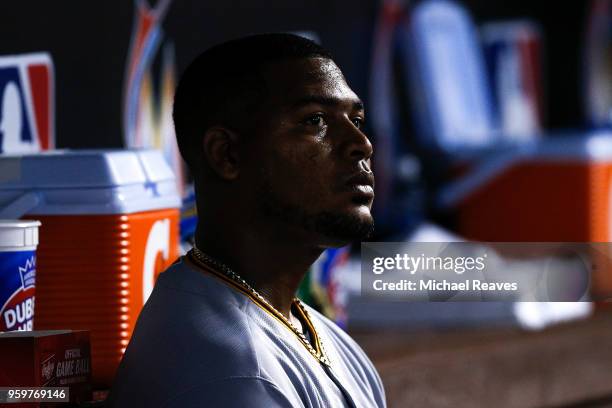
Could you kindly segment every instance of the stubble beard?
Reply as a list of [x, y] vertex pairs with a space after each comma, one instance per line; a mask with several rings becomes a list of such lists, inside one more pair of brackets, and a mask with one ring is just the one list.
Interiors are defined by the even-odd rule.
[[291, 226], [299, 227], [307, 231], [317, 233], [326, 237], [332, 241], [340, 243], [340, 246], [353, 242], [367, 239], [374, 232], [374, 222], [371, 217], [363, 219], [356, 214], [325, 211], [314, 213], [305, 208], [287, 202], [275, 193], [265, 178], [258, 192], [259, 209], [267, 217], [279, 220]]

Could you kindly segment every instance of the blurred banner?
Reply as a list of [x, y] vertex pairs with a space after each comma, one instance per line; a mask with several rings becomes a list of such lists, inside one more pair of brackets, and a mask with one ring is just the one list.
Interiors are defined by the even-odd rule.
[[592, 0], [585, 41], [584, 76], [585, 83], [584, 90], [585, 108], [588, 122], [594, 126], [612, 126], [612, 0]]
[[399, 64], [403, 69], [410, 63], [401, 59], [405, 56], [404, 50], [408, 45], [405, 38], [400, 34], [403, 26], [408, 24], [409, 10], [402, 0], [391, 0], [383, 2], [378, 18], [375, 22], [369, 82], [369, 95], [371, 102], [369, 109], [373, 133], [371, 137], [376, 150], [372, 160], [376, 177], [376, 198], [373, 209], [376, 221], [376, 237], [385, 237], [409, 234], [422, 221], [424, 209], [424, 195], [421, 180], [421, 163], [415, 154], [414, 147], [410, 145], [412, 133], [406, 124], [410, 112], [405, 109], [408, 73], [397, 69]]
[[485, 24], [482, 29], [482, 35], [492, 91], [494, 95], [497, 124], [504, 140], [519, 142], [536, 138], [542, 131], [542, 105], [543, 97], [541, 63], [542, 34], [540, 29], [535, 22], [524, 20], [518, 21]]
[[55, 144], [54, 72], [53, 63], [50, 55], [46, 53], [36, 53], [11, 56], [0, 56], [0, 154], [35, 152], [54, 148]]
[[162, 23], [172, 0], [162, 0], [151, 8], [145, 0], [135, 0], [133, 29], [131, 38], [124, 83], [123, 120], [123, 131], [126, 148], [143, 147], [160, 149], [175, 172], [178, 192], [183, 196], [185, 192], [184, 166], [177, 146], [172, 117], [172, 109], [176, 79], [176, 69], [174, 47], [170, 41], [164, 42], [161, 54], [161, 68], [159, 83], [155, 84], [152, 66], [163, 42]]
[[410, 21], [405, 30], [407, 49], [412, 75], [410, 96], [413, 102], [415, 120], [419, 142], [424, 148], [452, 152], [464, 149], [482, 148], [494, 145], [499, 139], [493, 115], [493, 102], [487, 78], [486, 67], [476, 28], [468, 12], [456, 2], [444, 0], [430, 0], [419, 3], [412, 11]]

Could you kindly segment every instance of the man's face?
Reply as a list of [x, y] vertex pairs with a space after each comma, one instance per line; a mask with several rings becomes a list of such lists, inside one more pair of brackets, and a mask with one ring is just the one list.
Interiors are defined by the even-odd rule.
[[309, 58], [275, 63], [264, 69], [268, 92], [261, 106], [255, 143], [249, 149], [249, 166], [253, 171], [258, 209], [272, 222], [278, 222], [316, 237], [317, 242], [323, 246], [337, 246], [367, 237], [373, 230], [371, 210], [374, 193], [370, 161], [372, 146], [361, 129], [364, 122], [363, 104], [347, 84], [340, 70], [331, 60], [320, 58]]

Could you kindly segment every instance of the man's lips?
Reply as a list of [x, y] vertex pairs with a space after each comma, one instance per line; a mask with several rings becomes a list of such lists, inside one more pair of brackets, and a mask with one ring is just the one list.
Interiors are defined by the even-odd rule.
[[357, 186], [369, 186], [373, 191], [374, 183], [374, 178], [373, 173], [360, 172], [350, 177], [346, 182], [346, 185], [350, 187]]
[[374, 177], [372, 173], [361, 172], [352, 176], [346, 181], [345, 186], [345, 191], [351, 192], [359, 196], [361, 196], [368, 201], [374, 198]]

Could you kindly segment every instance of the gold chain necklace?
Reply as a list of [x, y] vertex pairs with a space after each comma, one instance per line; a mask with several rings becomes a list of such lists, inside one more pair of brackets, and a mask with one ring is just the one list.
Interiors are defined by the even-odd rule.
[[293, 303], [299, 311], [305, 321], [312, 335], [313, 340], [318, 350], [316, 350], [308, 340], [302, 331], [300, 330], [239, 275], [228, 266], [221, 262], [211, 257], [195, 247], [188, 254], [192, 260], [195, 260], [198, 265], [203, 267], [218, 276], [227, 278], [244, 293], [258, 305], [268, 311], [296, 335], [300, 341], [310, 353], [314, 357], [321, 363], [327, 366], [331, 366], [330, 362], [325, 353], [322, 342], [311, 321], [309, 314], [297, 297], [293, 298]]

